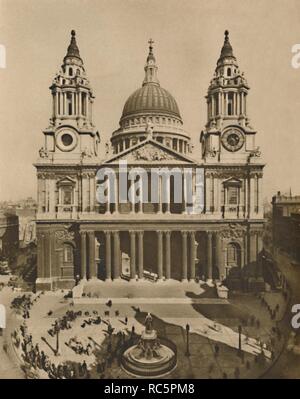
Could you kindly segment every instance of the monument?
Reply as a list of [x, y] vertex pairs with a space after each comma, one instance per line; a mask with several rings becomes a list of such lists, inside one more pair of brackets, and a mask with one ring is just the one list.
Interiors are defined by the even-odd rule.
[[158, 338], [157, 331], [153, 327], [153, 320], [151, 315], [149, 312], [145, 319], [145, 328], [138, 342], [125, 349], [122, 356], [122, 365], [125, 370], [131, 374], [140, 377], [156, 377], [164, 375], [174, 369], [176, 365], [176, 346], [171, 341], [163, 339], [164, 340]]

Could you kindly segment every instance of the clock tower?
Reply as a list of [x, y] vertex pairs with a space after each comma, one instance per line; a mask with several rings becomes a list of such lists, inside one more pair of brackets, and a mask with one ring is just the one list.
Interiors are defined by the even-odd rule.
[[97, 156], [100, 139], [99, 135], [94, 126], [92, 120], [92, 111], [94, 96], [88, 79], [87, 78], [84, 66], [76, 41], [75, 31], [71, 30], [71, 40], [69, 45], [60, 70], [54, 78], [50, 88], [52, 96], [52, 115], [48, 128], [44, 131], [45, 141], [45, 145], [41, 150], [41, 156], [48, 157], [57, 162], [68, 160], [71, 162], [77, 162], [84, 156], [91, 158]]
[[[80, 274], [80, 268], [79, 247], [80, 237], [78, 220], [85, 218], [87, 214], [94, 214], [95, 210], [96, 186], [96, 174], [99, 162], [98, 149], [100, 137], [92, 121], [92, 110], [94, 97], [76, 41], [75, 31], [72, 29], [70, 42], [60, 70], [54, 78], [50, 87], [52, 98], [52, 112], [49, 125], [43, 132], [44, 136], [44, 145], [39, 151], [39, 157], [35, 165], [37, 172], [38, 210], [37, 217], [38, 277], [36, 284], [38, 289], [72, 288], [75, 283], [75, 277]], [[90, 246], [95, 244], [92, 237]]]
[[258, 153], [258, 149], [255, 145], [255, 137], [256, 133], [250, 124], [247, 112], [247, 99], [249, 88], [248, 84], [244, 76], [240, 71], [229, 40], [229, 32], [225, 30], [225, 40], [217, 64], [213, 78], [210, 83], [207, 96], [207, 123], [204, 130], [201, 135], [202, 155], [206, 162], [211, 163], [219, 162], [222, 163], [231, 162], [236, 163], [247, 162], [250, 156]]
[[207, 102], [207, 122], [200, 136], [200, 140], [202, 147], [202, 157], [205, 173], [205, 217], [219, 227], [217, 233], [220, 237], [220, 253], [223, 257], [223, 272], [225, 276], [235, 279], [237, 276], [232, 271], [243, 270], [243, 276], [251, 270], [253, 276], [259, 280], [259, 255], [262, 249], [262, 237], [264, 224], [262, 183], [264, 163], [262, 163], [260, 151], [255, 142], [256, 132], [250, 124], [248, 115], [247, 102], [249, 86], [243, 73], [241, 73], [229, 39], [229, 33], [226, 29], [224, 42], [206, 98]]

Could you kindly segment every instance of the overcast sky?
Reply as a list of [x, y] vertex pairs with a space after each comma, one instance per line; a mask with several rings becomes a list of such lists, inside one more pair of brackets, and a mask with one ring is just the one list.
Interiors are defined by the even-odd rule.
[[52, 108], [49, 87], [55, 74], [59, 69], [69, 43], [71, 29], [76, 29], [77, 41], [96, 99], [94, 105], [94, 121], [101, 135], [103, 149], [112, 132], [117, 128], [123, 106], [128, 96], [141, 85], [144, 75], [144, 67], [150, 36], [155, 41], [154, 50], [159, 68], [158, 74], [161, 85], [173, 94], [179, 106], [185, 127], [194, 142], [194, 157], [200, 159], [199, 135], [206, 122], [206, 108], [205, 95], [222, 47], [225, 29], [230, 30], [230, 40], [240, 68], [245, 74], [251, 89], [248, 99], [248, 110], [252, 126], [258, 131], [257, 138], [265, 163], [264, 193], [269, 199], [278, 190], [288, 190], [291, 186], [293, 194], [300, 193], [299, 165], [300, 131], [299, 125], [300, 105], [300, 69], [292, 69], [291, 62], [293, 45], [300, 42], [300, 0], [294, 0], [219, 0], [27, 0], [0, 0], [0, 43], [6, 47], [7, 69], [0, 69], [0, 168], [0, 200], [17, 199], [28, 196], [36, 196], [36, 173], [32, 163], [36, 160], [39, 148], [44, 144], [42, 130], [47, 127]]

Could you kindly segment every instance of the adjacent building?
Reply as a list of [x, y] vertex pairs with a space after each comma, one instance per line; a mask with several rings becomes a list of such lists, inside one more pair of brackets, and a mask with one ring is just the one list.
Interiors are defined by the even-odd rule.
[[18, 216], [5, 212], [1, 212], [0, 215], [0, 258], [7, 260], [12, 260], [16, 256], [19, 244], [19, 227]]
[[273, 226], [273, 246], [285, 251], [293, 257], [300, 263], [300, 196], [284, 195], [279, 192], [272, 198], [273, 214], [272, 222]]

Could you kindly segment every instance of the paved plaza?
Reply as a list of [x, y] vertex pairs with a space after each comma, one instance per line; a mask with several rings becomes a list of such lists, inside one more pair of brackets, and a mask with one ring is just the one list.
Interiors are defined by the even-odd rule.
[[[252, 294], [236, 295], [232, 294], [229, 300], [212, 297], [208, 286], [208, 298], [203, 296], [207, 287], [198, 288], [198, 292], [187, 291], [189, 296], [173, 298], [116, 298], [113, 291], [111, 298], [82, 298], [82, 303], [66, 297], [67, 292], [59, 291], [30, 295], [33, 302], [26, 324], [34, 345], [38, 344], [39, 348], [48, 356], [52, 364], [58, 366], [63, 363], [77, 365], [85, 362], [89, 371], [89, 378], [131, 378], [120, 366], [116, 359], [110, 362], [104, 373], [99, 373], [98, 365], [104, 362], [109, 351], [118, 350], [120, 332], [124, 333], [125, 339], [130, 339], [133, 327], [135, 335], [140, 335], [144, 328], [144, 320], [148, 312], [152, 314], [155, 328], [161, 337], [166, 337], [177, 345], [177, 367], [167, 376], [173, 378], [256, 378], [268, 367], [272, 365], [270, 341], [275, 321], [271, 319], [257, 297]], [[80, 316], [70, 323], [70, 328], [59, 331], [59, 356], [55, 356], [56, 337], [49, 334], [56, 320], [62, 318], [68, 311], [81, 312]], [[89, 354], [75, 352], [72, 342], [79, 342], [83, 348], [91, 348]], [[274, 304], [281, 300], [281, 293], [265, 294]], [[238, 326], [242, 326], [241, 342], [243, 355], [238, 356], [239, 337]], [[187, 343], [186, 324], [190, 325], [189, 342], [190, 355], [186, 357]], [[18, 358], [22, 361], [22, 352], [20, 347], [14, 349]], [[38, 370], [39, 378], [49, 378], [46, 372]], [[100, 325], [90, 322], [98, 316], [102, 319]], [[22, 314], [16, 314], [18, 325], [23, 322]], [[111, 337], [108, 332], [109, 324], [113, 330]], [[260, 320], [259, 325], [254, 321], [254, 317]], [[264, 361], [260, 363], [262, 349]], [[11, 298], [17, 295], [13, 292]]]

